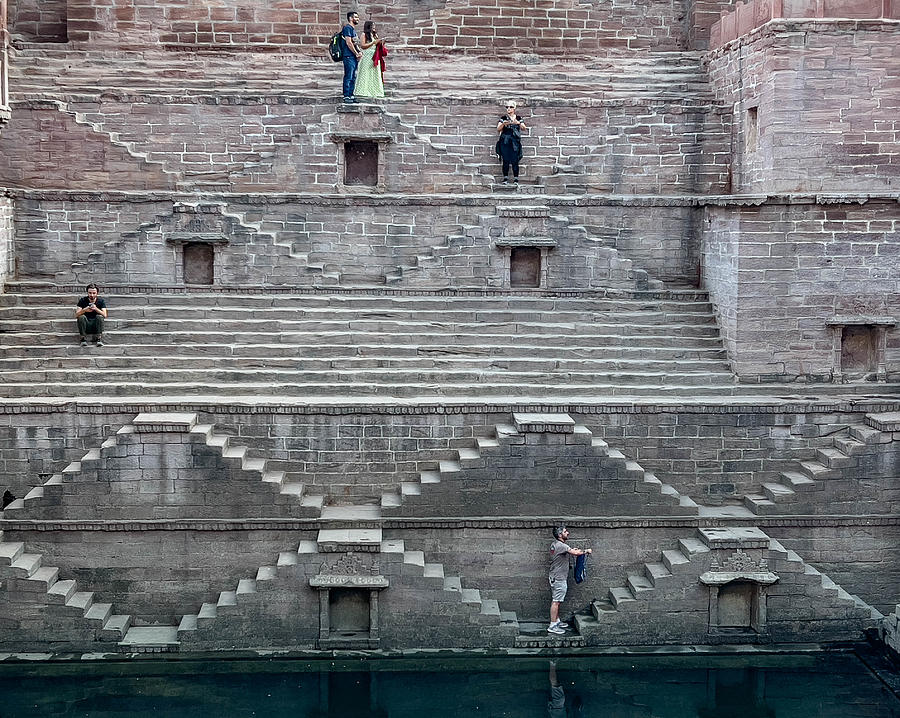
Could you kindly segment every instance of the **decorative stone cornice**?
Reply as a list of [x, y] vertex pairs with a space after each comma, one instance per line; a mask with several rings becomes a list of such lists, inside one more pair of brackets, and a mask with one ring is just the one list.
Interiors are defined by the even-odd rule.
[[[223, 397], [219, 400], [195, 400], [188, 396], [181, 402], [148, 399], [142, 402], [126, 401], [118, 403], [111, 399], [99, 398], [95, 403], [77, 399], [49, 398], [44, 402], [33, 399], [0, 399], [0, 414], [58, 414], [62, 412], [89, 415], [137, 414], [144, 412], [202, 412], [218, 416], [239, 415], [353, 415], [366, 414], [395, 416], [460, 415], [523, 412], [565, 413], [586, 415], [683, 413], [688, 414], [797, 414], [838, 412], [847, 413], [886, 412], [900, 411], [900, 399], [863, 397], [856, 399], [847, 395], [821, 396], [811, 400], [787, 396], [783, 401], [738, 397], [728, 395], [717, 401], [707, 396], [692, 403], [676, 396], [671, 402], [655, 399], [646, 401], [610, 398], [591, 403], [581, 402], [555, 404], [549, 403], [523, 403], [512, 398], [507, 403], [456, 402], [451, 398], [439, 404], [407, 403], [400, 399], [391, 399], [378, 403], [368, 400], [352, 404], [347, 397], [342, 397], [339, 404], [318, 403], [314, 400], [304, 403], [284, 403], [275, 398], [254, 397], [251, 403], [242, 403], [233, 397]], [[835, 391], [846, 390], [846, 385], [836, 385]]]
[[[769, 205], [815, 205], [828, 206], [844, 204], [900, 203], [900, 192], [833, 192], [761, 194], [635, 195], [597, 193], [574, 196], [539, 195], [503, 198], [508, 208], [533, 209], [536, 202], [543, 207], [706, 207], [751, 207]], [[292, 204], [335, 207], [386, 206], [428, 206], [495, 207], [497, 200], [496, 194], [490, 192], [458, 194], [373, 193], [348, 196], [339, 194], [217, 192], [204, 192], [204, 201], [237, 204], [249, 204], [258, 207]], [[158, 203], [196, 201], [196, 195], [176, 190], [134, 191], [46, 189], [34, 189], [18, 187], [0, 187], [0, 195], [32, 201]], [[360, 134], [348, 133], [349, 137], [366, 139]]]
[[[312, 518], [202, 519], [100, 520], [87, 521], [0, 519], [0, 530], [46, 532], [70, 531], [117, 532], [172, 531], [228, 532], [233, 531], [289, 531], [310, 533], [329, 528], [380, 528], [384, 530], [440, 530], [455, 531], [465, 529], [514, 530], [530, 530], [545, 531], [560, 521], [558, 516], [534, 517], [515, 517], [384, 518], [377, 520], [336, 521]], [[583, 529], [688, 529], [733, 527], [786, 528], [900, 527], [900, 515], [863, 515], [857, 516], [835, 515], [811, 516], [755, 516], [735, 518], [684, 516], [674, 517], [565, 517], [568, 523]], [[346, 550], [360, 551], [358, 546]]]

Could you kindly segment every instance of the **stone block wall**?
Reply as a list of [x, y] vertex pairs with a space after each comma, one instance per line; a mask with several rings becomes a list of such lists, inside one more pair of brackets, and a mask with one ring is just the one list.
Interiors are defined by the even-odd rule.
[[30, 42], [67, 42], [67, 0], [7, 0], [8, 23], [11, 35], [24, 39]]
[[[232, 437], [237, 444], [251, 447], [250, 457], [267, 460], [267, 469], [287, 471], [291, 480], [303, 483], [334, 501], [377, 500], [385, 490], [396, 490], [402, 481], [418, 481], [419, 472], [437, 469], [440, 461], [455, 459], [457, 449], [474, 447], [476, 438], [492, 436], [497, 424], [509, 422], [509, 412], [460, 413], [406, 412], [385, 414], [374, 410], [333, 414], [314, 411], [306, 413], [249, 412], [237, 415], [203, 412], [201, 421], [215, 424], [215, 433]], [[699, 503], [716, 505], [757, 491], [762, 483], [776, 480], [779, 473], [793, 468], [793, 462], [813, 459], [817, 449], [825, 448], [850, 425], [862, 423], [862, 413], [850, 410], [804, 411], [804, 407], [745, 407], [740, 411], [702, 411], [645, 406], [642, 410], [607, 413], [579, 413], [572, 407], [571, 414], [612, 447]], [[135, 413], [81, 412], [73, 410], [49, 414], [30, 412], [0, 414], [0, 487], [21, 499], [27, 492], [101, 444], [135, 417]], [[887, 466], [872, 476], [891, 477]]]
[[895, 46], [900, 30], [895, 22], [818, 22], [812, 21], [774, 21], [727, 46], [709, 53], [706, 60], [714, 89], [720, 102], [735, 111], [731, 125], [733, 161], [732, 191], [746, 193], [867, 191], [890, 192], [900, 188], [900, 129], [897, 122], [897, 93], [900, 59], [889, 49]]
[[894, 521], [869, 520], [834, 526], [781, 526], [769, 530], [770, 534], [778, 539], [788, 548], [797, 552], [808, 563], [827, 575], [849, 592], [858, 596], [886, 615], [892, 611], [897, 601], [897, 588], [900, 583], [900, 563], [896, 549], [900, 528]]
[[883, 19], [900, 19], [900, 8], [890, 2], [883, 2], [879, 0], [826, 0], [820, 3], [813, 0], [748, 0], [744, 2], [737, 2], [732, 10], [723, 10], [719, 19], [709, 28], [710, 46], [716, 48], [734, 40], [774, 19], [788, 18]]
[[[385, 33], [411, 48], [506, 54], [525, 52], [551, 54], [653, 49], [677, 50], [684, 46], [684, 8], [680, 2], [654, 0], [648, 3], [603, 1], [596, 3], [559, 0], [547, 4], [524, 7], [510, 0], [481, 0], [473, 5], [456, 0], [439, 0], [423, 4], [409, 0], [377, 0], [357, 5], [363, 20], [374, 18]], [[318, 0], [291, 0], [272, 7], [262, 0], [217, 3], [214, 7], [200, 0], [155, 2], [147, 0], [102, 2], [98, 0], [68, 0], [68, 28], [70, 41], [96, 46], [159, 45], [171, 48], [201, 48], [300, 51], [323, 56], [327, 37], [338, 28], [346, 10]]]
[[[660, 209], [665, 219], [654, 224], [653, 213], [638, 205], [623, 213], [611, 205], [601, 214], [591, 207], [564, 202], [543, 211], [543, 217], [502, 216], [490, 200], [462, 203], [452, 198], [333, 198], [317, 201], [299, 196], [210, 197], [202, 203], [176, 200], [177, 195], [128, 195], [118, 194], [20, 193], [15, 212], [18, 277], [68, 284], [98, 283], [162, 286], [182, 286], [183, 244], [196, 234], [215, 238], [214, 286], [311, 286], [391, 283], [402, 288], [500, 288], [509, 286], [509, 250], [496, 245], [505, 237], [552, 237], [556, 243], [547, 260], [545, 288], [635, 288], [640, 276], [630, 258], [614, 248], [619, 241], [638, 263], [646, 261], [654, 274], [690, 277], [695, 253], [684, 230], [676, 235], [682, 210]], [[654, 232], [646, 246], [623, 219], [626, 215]], [[597, 237], [579, 223], [590, 217], [596, 223]]]
[[[900, 275], [897, 271], [897, 232], [900, 227], [900, 210], [894, 200], [851, 203], [825, 198], [817, 202], [801, 200], [785, 204], [774, 202], [755, 207], [706, 207], [702, 227], [701, 272], [721, 325], [732, 368], [742, 380], [827, 380], [841, 372], [840, 347], [835, 355], [834, 329], [827, 323], [842, 318], [858, 324], [896, 317], [900, 301]], [[896, 377], [900, 368], [900, 333], [888, 326], [884, 354], [886, 377]]]
[[0, 188], [0, 291], [6, 282], [13, 277], [15, 269], [14, 236], [14, 223], [13, 218], [14, 206], [12, 198], [4, 194]]
[[215, 602], [220, 591], [233, 590], [241, 578], [254, 578], [260, 566], [275, 564], [279, 552], [294, 549], [300, 540], [314, 538], [314, 532], [267, 530], [176, 531], [167, 530], [115, 531], [15, 531], [11, 536], [17, 541], [24, 541], [29, 552], [43, 554], [45, 563], [60, 568], [60, 578], [76, 580], [83, 590], [95, 590], [95, 601], [112, 602], [115, 612], [133, 615], [134, 625], [175, 624], [187, 613], [196, 613], [204, 602]]
[[[330, 192], [355, 190], [344, 185], [343, 141], [371, 139], [379, 143], [380, 171], [375, 191], [428, 193], [488, 189], [499, 174], [500, 165], [494, 151], [498, 112], [493, 101], [424, 103], [388, 102], [382, 111], [371, 106], [350, 109], [293, 97], [212, 96], [154, 97], [107, 93], [101, 100], [16, 102], [14, 122], [0, 136], [0, 154], [8, 159], [0, 169], [0, 182], [19, 187], [84, 189], [154, 189]], [[583, 191], [639, 194], [718, 193], [725, 188], [729, 171], [726, 119], [711, 106], [687, 106], [677, 101], [611, 101], [596, 107], [581, 107], [577, 103], [532, 101], [521, 110], [524, 118], [534, 121], [523, 142], [523, 178], [545, 181], [550, 192], [560, 192], [573, 184]]]
[[692, 412], [688, 410], [580, 415], [579, 419], [597, 436], [702, 505], [715, 505], [757, 491], [762, 483], [776, 480], [781, 472], [792, 468], [794, 462], [814, 459], [817, 449], [831, 446], [832, 437], [842, 435], [851, 424], [862, 424], [863, 414], [848, 412], [806, 411], [768, 407], [761, 410]]

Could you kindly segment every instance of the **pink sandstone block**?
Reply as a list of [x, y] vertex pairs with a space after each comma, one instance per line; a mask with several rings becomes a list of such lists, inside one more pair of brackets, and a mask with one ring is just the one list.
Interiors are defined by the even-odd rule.
[[900, 19], [900, 0], [884, 0], [883, 7], [883, 17], [890, 19]]
[[722, 17], [721, 21], [722, 31], [722, 39], [723, 43], [726, 43], [736, 39], [737, 35], [736, 24], [736, 14], [732, 12]]
[[882, 17], [883, 0], [824, 0], [824, 17], [836, 18], [874, 19]]
[[735, 14], [736, 18], [735, 25], [735, 31], [737, 36], [741, 36], [750, 32], [754, 27], [754, 10], [752, 5], [742, 2], [738, 2], [735, 7]]
[[817, 4], [816, 0], [783, 0], [783, 17], [788, 18], [806, 18], [817, 17]]
[[717, 48], [723, 45], [721, 26], [721, 20], [717, 20], [710, 28], [710, 34], [709, 45], [711, 49]]

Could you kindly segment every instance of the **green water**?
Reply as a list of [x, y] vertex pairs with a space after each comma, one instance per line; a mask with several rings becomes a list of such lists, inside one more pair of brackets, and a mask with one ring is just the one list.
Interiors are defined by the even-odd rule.
[[744, 656], [671, 656], [559, 658], [553, 670], [548, 659], [526, 658], [383, 659], [350, 661], [304, 660], [156, 660], [122, 662], [0, 663], [0, 716], [84, 717], [161, 716], [174, 718], [285, 717], [476, 717], [560, 718], [577, 716], [603, 718], [813, 718], [900, 718], [900, 702], [853, 653]]

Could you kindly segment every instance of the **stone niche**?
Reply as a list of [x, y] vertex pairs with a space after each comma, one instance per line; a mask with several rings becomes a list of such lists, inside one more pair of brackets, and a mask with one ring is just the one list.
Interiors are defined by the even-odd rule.
[[361, 131], [338, 132], [331, 135], [331, 140], [337, 144], [339, 154], [338, 163], [340, 170], [339, 185], [347, 189], [359, 188], [359, 189], [384, 191], [386, 186], [385, 147], [392, 140], [389, 134], [379, 131]]
[[753, 637], [766, 634], [766, 588], [779, 580], [777, 575], [769, 571], [767, 555], [770, 538], [759, 529], [755, 528], [719, 528], [701, 529], [713, 554], [710, 570], [700, 575], [700, 582], [709, 588], [709, 633]]
[[511, 289], [537, 289], [548, 286], [548, 267], [549, 251], [557, 246], [557, 242], [553, 238], [531, 237], [505, 237], [497, 240], [494, 246], [505, 253], [508, 270], [504, 279], [504, 288]]
[[379, 592], [389, 586], [387, 578], [379, 574], [378, 563], [371, 552], [348, 552], [328, 554], [318, 574], [309, 579], [310, 587], [318, 591], [320, 611], [319, 622], [320, 627], [317, 645], [318, 649], [373, 649], [379, 646]]
[[832, 371], [833, 381], [838, 383], [857, 380], [886, 381], [887, 377], [886, 356], [887, 332], [897, 324], [895, 317], [849, 316], [835, 318], [826, 322], [832, 333]]

